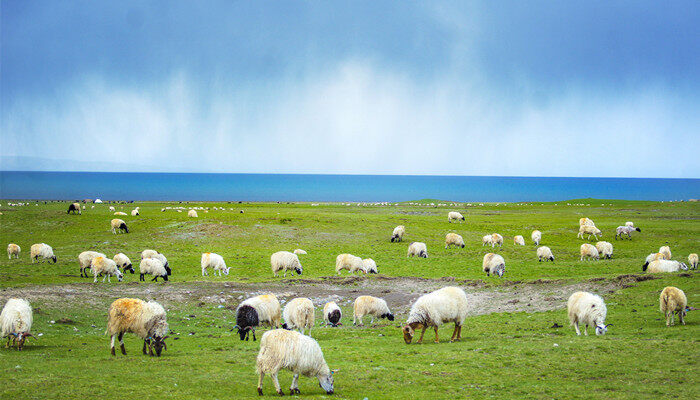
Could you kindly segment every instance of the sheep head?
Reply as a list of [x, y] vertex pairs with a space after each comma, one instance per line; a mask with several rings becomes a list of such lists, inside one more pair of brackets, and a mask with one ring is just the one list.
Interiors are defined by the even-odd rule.
[[334, 392], [334, 383], [333, 374], [339, 370], [333, 370], [327, 375], [318, 375], [319, 385], [327, 394], [333, 394]]
[[416, 322], [405, 325], [402, 329], [404, 340], [406, 344], [410, 344], [411, 343], [415, 333], [415, 330], [423, 328], [423, 324], [417, 323]]

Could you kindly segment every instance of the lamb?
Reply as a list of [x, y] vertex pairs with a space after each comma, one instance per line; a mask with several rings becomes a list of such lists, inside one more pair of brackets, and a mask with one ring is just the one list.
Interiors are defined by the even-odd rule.
[[408, 252], [408, 257], [417, 256], [417, 257], [428, 258], [427, 248], [425, 243], [421, 242], [413, 242], [409, 245]]
[[465, 218], [461, 213], [453, 211], [448, 213], [448, 222], [450, 222], [450, 224], [453, 220], [458, 221], [465, 221]]
[[141, 252], [141, 259], [150, 258], [155, 258], [159, 260], [160, 260], [164, 267], [167, 272], [167, 275], [171, 275], [172, 273], [169, 263], [167, 259], [163, 254], [151, 249], [147, 249]]
[[299, 375], [312, 376], [317, 377], [320, 386], [328, 394], [334, 394], [333, 371], [330, 370], [324, 358], [323, 353], [316, 340], [297, 332], [278, 329], [266, 332], [262, 337], [260, 350], [256, 362], [256, 372], [259, 376], [258, 387], [258, 395], [263, 396], [262, 384], [265, 374], [270, 374], [278, 394], [283, 395], [278, 379], [278, 371], [283, 368], [290, 370], [294, 374], [290, 388], [290, 395], [299, 394], [298, 381]]
[[146, 258], [141, 260], [139, 268], [140, 268], [140, 281], [145, 281], [145, 275], [147, 274], [155, 276], [152, 280], [157, 282], [158, 277], [161, 277], [164, 281], [168, 282], [168, 273], [163, 264], [162, 261], [156, 258]]
[[311, 336], [310, 331], [314, 325], [315, 311], [313, 303], [309, 298], [294, 298], [286, 304], [283, 310], [283, 317], [285, 322], [282, 327], [289, 330], [298, 329], [302, 335], [305, 334], [305, 330], [309, 330], [309, 336]]
[[389, 309], [385, 300], [371, 296], [360, 296], [355, 299], [353, 306], [353, 325], [357, 325], [364, 326], [362, 319], [365, 315], [370, 315], [371, 319], [370, 324], [372, 324], [375, 316], [379, 318], [386, 318], [390, 321], [394, 321], [394, 316]]
[[550, 248], [546, 246], [542, 246], [537, 249], [537, 254], [538, 260], [539, 262], [548, 260], [554, 262], [554, 257], [552, 252]]
[[461, 235], [454, 233], [448, 233], [445, 238], [445, 246], [446, 250], [449, 246], [455, 246], [463, 248], [465, 247], [465, 244], [463, 239]]
[[591, 235], [593, 235], [596, 240], [598, 240], [598, 235], [602, 236], [602, 234], [600, 230], [594, 226], [587, 225], [584, 225], [580, 226], [579, 232], [577, 236], [578, 237], [582, 239], [584, 234], [588, 234], [588, 238], [589, 240]]
[[352, 274], [357, 271], [368, 273], [365, 269], [364, 263], [361, 258], [348, 253], [344, 253], [337, 256], [335, 270], [339, 276], [341, 270], [346, 269]]
[[254, 328], [264, 323], [274, 328], [279, 328], [281, 320], [281, 309], [279, 301], [274, 294], [266, 294], [257, 296], [247, 299], [240, 304], [235, 312], [237, 316], [235, 330], [236, 328], [241, 340], [248, 340], [252, 331], [254, 341], [256, 340]]
[[123, 336], [127, 332], [132, 332], [144, 340], [142, 351], [145, 356], [147, 347], [149, 356], [155, 355], [159, 357], [163, 349], [168, 350], [164, 340], [168, 338], [169, 327], [166, 318], [166, 311], [160, 304], [154, 301], [146, 302], [140, 299], [126, 298], [121, 298], [114, 301], [109, 308], [106, 334], [111, 335], [111, 355], [115, 357], [115, 338], [118, 338], [122, 354], [126, 355]]
[[301, 249], [296, 249], [292, 252], [295, 254], [300, 255], [306, 255], [307, 253], [307, 252]]
[[536, 244], [534, 245], [539, 246], [541, 239], [542, 234], [541, 233], [539, 230], [534, 230], [531, 235], [531, 240]]
[[524, 239], [522, 235], [516, 235], [514, 238], [514, 243], [515, 245], [519, 245], [524, 246], [525, 244], [525, 243]]
[[303, 272], [303, 268], [301, 264], [297, 255], [293, 253], [286, 251], [279, 251], [271, 255], [270, 259], [272, 272], [276, 278], [279, 271], [284, 271], [284, 278], [288, 269], [290, 271], [293, 277], [295, 271], [300, 276]]
[[492, 235], [486, 235], [482, 237], [482, 248], [484, 245], [488, 245], [492, 243], [493, 237]]
[[599, 260], [599, 255], [598, 251], [595, 246], [592, 245], [588, 243], [585, 243], [580, 246], [580, 260], [583, 261], [585, 257], [586, 258], [592, 259]]
[[682, 270], [689, 270], [686, 264], [678, 261], [664, 260], [657, 260], [649, 263], [646, 268], [642, 267], [644, 272], [651, 273], [676, 272]]
[[197, 212], [196, 211], [191, 209], [191, 210], [188, 211], [188, 217], [197, 218], [198, 216]]
[[395, 227], [392, 233], [391, 240], [392, 244], [394, 242], [401, 242], [405, 233], [405, 227], [402, 225], [398, 225], [400, 226]]
[[7, 248], [8, 258], [12, 260], [13, 256], [18, 259], [20, 255], [21, 249], [19, 245], [13, 243], [9, 243]]
[[611, 243], [604, 241], [598, 241], [595, 246], [599, 254], [602, 258], [611, 259], [613, 255], [613, 246]]
[[492, 236], [491, 242], [492, 248], [496, 246], [494, 245], [498, 245], [500, 247], [502, 247], [503, 243], [503, 236], [497, 233], [494, 233], [490, 236]]
[[378, 267], [376, 263], [373, 259], [369, 258], [361, 260], [363, 261], [363, 269], [365, 273], [374, 273], [374, 274], [378, 273]]
[[688, 260], [690, 265], [693, 270], [697, 269], [698, 265], [698, 254], [696, 253], [691, 253], [690, 255], [689, 253]]
[[1, 338], [8, 337], [6, 347], [10, 347], [10, 340], [13, 340], [12, 346], [17, 345], [18, 350], [22, 350], [27, 337], [34, 337], [30, 332], [33, 321], [33, 313], [29, 302], [23, 299], [15, 298], [10, 298], [5, 305], [0, 313], [0, 320]]
[[104, 274], [103, 283], [107, 279], [111, 284], [111, 276], [116, 276], [119, 282], [121, 282], [123, 278], [123, 275], [119, 269], [114, 261], [110, 259], [103, 256], [97, 256], [92, 259], [90, 266], [94, 276], [94, 283], [97, 283], [97, 277]]
[[603, 300], [600, 296], [587, 292], [578, 291], [572, 294], [569, 298], [567, 303], [568, 313], [570, 324], [574, 326], [576, 333], [580, 336], [579, 324], [583, 324], [585, 329], [584, 332], [587, 335], [588, 326], [595, 327], [596, 335], [604, 335], [607, 331], [607, 327], [612, 324], [605, 325], [605, 320], [607, 312], [607, 308]]
[[113, 261], [116, 263], [117, 267], [122, 268], [123, 272], [130, 271], [134, 275], [135, 271], [132, 264], [130, 260], [126, 255], [122, 253], [118, 253], [113, 257]]
[[70, 204], [67, 212], [69, 215], [72, 211], [74, 213], [81, 214], [81, 207], [79, 203], [75, 202], [75, 203]]
[[505, 262], [502, 256], [494, 253], [488, 253], [484, 256], [482, 265], [483, 267], [483, 271], [487, 273], [487, 277], [493, 274], [502, 277], [505, 271]]
[[211, 268], [214, 272], [214, 276], [218, 270], [220, 277], [222, 274], [229, 275], [229, 269], [226, 265], [224, 259], [220, 255], [213, 253], [206, 252], [202, 254], [201, 261], [202, 276], [208, 275], [207, 268]]
[[683, 291], [675, 287], [670, 286], [663, 289], [660, 295], [660, 311], [666, 316], [666, 327], [674, 325], [674, 314], [678, 314], [679, 319], [682, 324], [685, 325], [685, 318], [687, 311], [687, 298]]
[[591, 226], [595, 227], [595, 223], [590, 219], [586, 217], [582, 217], [584, 218], [580, 218], [579, 223], [580, 227], [583, 226]]
[[139, 210], [137, 209], [135, 209], [131, 211], [131, 216], [136, 216], [140, 215]]
[[44, 243], [37, 244], [33, 244], [30, 249], [30, 257], [33, 263], [38, 262], [40, 257], [47, 260], [52, 260], [54, 264], [57, 262], [57, 257], [54, 255], [53, 250], [50, 246]]
[[627, 235], [629, 240], [631, 240], [631, 233], [635, 231], [641, 232], [641, 230], [642, 229], [628, 226], [618, 226], [616, 229], [616, 234], [615, 239], [622, 238], [622, 235]]
[[672, 256], [672, 254], [669, 246], [661, 246], [659, 250], [659, 254], [660, 252], [663, 256], [663, 259], [667, 260], [671, 260]]
[[439, 343], [438, 330], [439, 326], [446, 322], [454, 322], [455, 326], [450, 342], [461, 340], [461, 328], [467, 316], [468, 307], [466, 294], [461, 288], [455, 287], [446, 287], [420, 296], [412, 306], [406, 324], [402, 329], [405, 343], [410, 345], [416, 330], [421, 329], [421, 334], [417, 344], [422, 343], [423, 338], [426, 328], [433, 326], [435, 333], [435, 343]]
[[324, 318], [326, 325], [330, 325], [333, 327], [337, 327], [338, 325], [342, 325], [340, 321], [342, 317], [342, 311], [336, 303], [331, 301], [332, 302], [327, 302], [324, 306], [323, 312]]
[[111, 212], [115, 212], [115, 207], [111, 206], [109, 206], [109, 211]]
[[112, 215], [126, 216], [127, 214], [124, 212], [118, 211], [120, 212], [116, 212]]
[[80, 253], [78, 257], [81, 275], [81, 277], [88, 277], [86, 270], [92, 267], [91, 266], [92, 260], [96, 257], [107, 257], [103, 254], [95, 251], [85, 251]]
[[127, 233], [128, 235], [129, 231], [129, 230], [124, 220], [118, 219], [112, 219], [111, 222], [111, 229], [113, 233], [113, 234], [117, 234], [117, 231]]

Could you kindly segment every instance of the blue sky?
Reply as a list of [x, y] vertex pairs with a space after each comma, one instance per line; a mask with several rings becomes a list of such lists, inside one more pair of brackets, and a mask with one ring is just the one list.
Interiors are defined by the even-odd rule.
[[700, 137], [700, 36], [697, 29], [700, 7], [698, 1], [548, 2], [533, 1], [443, 2], [291, 2], [2, 1], [0, 13], [1, 169], [34, 170], [409, 174], [548, 176], [700, 177], [700, 158], [693, 153]]

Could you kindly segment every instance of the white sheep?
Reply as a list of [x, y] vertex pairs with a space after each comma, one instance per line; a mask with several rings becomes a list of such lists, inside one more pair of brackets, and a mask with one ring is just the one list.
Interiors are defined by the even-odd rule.
[[598, 235], [602, 236], [601, 232], [597, 227], [589, 225], [581, 225], [577, 237], [583, 239], [583, 235], [586, 234], [588, 235], [588, 239], [589, 239], [592, 234], [597, 241], [598, 239]]
[[452, 222], [453, 220], [458, 221], [465, 221], [465, 218], [461, 213], [453, 211], [448, 213], [448, 222]]
[[214, 271], [215, 276], [217, 271], [221, 277], [222, 273], [228, 276], [230, 268], [226, 266], [226, 264], [222, 256], [214, 253], [206, 252], [202, 254], [201, 260], [201, 264], [202, 276], [208, 275], [207, 269], [210, 268]]
[[537, 248], [537, 253], [538, 261], [540, 262], [544, 260], [545, 261], [550, 261], [554, 262], [554, 257], [552, 252], [550, 248], [546, 246], [542, 246]]
[[605, 303], [601, 297], [592, 293], [579, 291], [572, 294], [569, 298], [567, 303], [568, 315], [570, 322], [575, 328], [576, 333], [580, 336], [579, 324], [584, 324], [584, 334], [588, 336], [587, 331], [588, 327], [595, 327], [596, 335], [603, 335], [607, 332], [607, 328], [611, 324], [605, 325], [607, 310]]
[[139, 210], [137, 209], [135, 209], [131, 211], [131, 216], [136, 216], [140, 215]]
[[595, 246], [592, 245], [588, 243], [585, 243], [580, 246], [580, 260], [583, 261], [585, 257], [586, 258], [592, 259], [599, 260], [599, 255], [598, 251]]
[[333, 394], [334, 390], [333, 373], [329, 368], [324, 358], [321, 348], [314, 339], [294, 331], [289, 331], [282, 329], [267, 331], [262, 337], [260, 350], [256, 362], [256, 373], [259, 374], [258, 395], [263, 396], [262, 387], [265, 374], [270, 374], [278, 394], [283, 395], [278, 379], [278, 371], [283, 368], [289, 370], [294, 374], [290, 388], [290, 395], [299, 394], [298, 382], [299, 374], [311, 377], [316, 376], [320, 386], [328, 394]]
[[124, 216], [128, 215], [124, 212], [118, 211], [120, 212], [114, 212], [113, 216], [114, 215]]
[[295, 254], [300, 255], [305, 255], [308, 253], [304, 250], [300, 249], [296, 249], [292, 252]]
[[646, 257], [645, 262], [642, 267], [642, 270], [645, 271], [650, 263], [653, 261], [658, 260], [663, 260], [665, 256], [661, 253], [651, 253]]
[[161, 277], [164, 281], [168, 282], [168, 273], [163, 264], [162, 261], [156, 258], [145, 258], [141, 260], [139, 268], [140, 270], [140, 281], [145, 281], [145, 274], [153, 275], [154, 277], [151, 281], [157, 281], [158, 277]]
[[342, 317], [342, 312], [340, 308], [336, 303], [331, 301], [332, 302], [327, 302], [324, 306], [323, 312], [325, 324], [334, 327], [341, 325], [340, 321]]
[[255, 335], [255, 328], [261, 324], [266, 324], [274, 328], [279, 328], [281, 320], [281, 309], [280, 304], [275, 295], [270, 293], [249, 298], [242, 302], [238, 307], [236, 311], [236, 325], [233, 329], [237, 329], [241, 340], [248, 340], [250, 332], [252, 332], [254, 341], [256, 340]]
[[493, 253], [487, 253], [483, 258], [482, 267], [483, 265], [483, 271], [487, 273], [487, 277], [493, 274], [502, 277], [505, 272], [505, 262], [503, 257], [497, 254]]
[[95, 257], [107, 257], [102, 253], [94, 251], [83, 251], [78, 255], [79, 264], [81, 275], [81, 277], [88, 277], [86, 270], [90, 268], [92, 261]]
[[697, 269], [698, 265], [698, 254], [696, 253], [690, 253], [688, 257], [689, 264], [692, 269]]
[[40, 243], [38, 244], [33, 244], [30, 249], [30, 257], [33, 263], [39, 261], [39, 257], [46, 260], [52, 260], [54, 264], [57, 262], [57, 257], [54, 255], [52, 247], [44, 243]]
[[129, 233], [129, 230], [124, 220], [118, 219], [112, 219], [111, 222], [111, 230], [113, 234], [117, 234], [117, 231], [127, 233]]
[[525, 243], [524, 239], [522, 235], [518, 235], [514, 236], [514, 243], [515, 245], [519, 245], [524, 246], [525, 244]]
[[194, 210], [192, 209], [188, 211], [188, 217], [197, 218], [198, 216], [197, 212]]
[[109, 211], [111, 212], [115, 212], [115, 207], [111, 206], [109, 206]]
[[365, 273], [374, 273], [374, 274], [378, 273], [378, 267], [376, 263], [373, 259], [369, 258], [361, 260], [363, 261], [363, 269]]
[[303, 335], [307, 329], [308, 331], [308, 335], [311, 336], [310, 330], [314, 325], [315, 311], [313, 303], [310, 299], [301, 297], [290, 300], [285, 306], [283, 310], [283, 318], [285, 322], [282, 326], [285, 329], [298, 329]]
[[428, 258], [427, 247], [425, 243], [421, 242], [412, 242], [409, 246], [407, 256], [410, 257], [415, 256], [424, 258]]
[[446, 287], [420, 296], [412, 306], [406, 324], [402, 329], [405, 342], [410, 345], [416, 330], [421, 329], [421, 334], [417, 343], [422, 343], [424, 334], [427, 327], [433, 327], [435, 332], [435, 342], [439, 343], [438, 330], [439, 326], [447, 322], [454, 322], [455, 326], [450, 342], [461, 340], [461, 328], [467, 316], [468, 308], [466, 293], [461, 288], [455, 287]]
[[580, 218], [579, 223], [580, 226], [591, 226], [595, 227], [595, 223], [590, 219], [586, 217], [582, 217], [584, 218]]
[[663, 259], [667, 260], [671, 260], [672, 258], [672, 254], [669, 246], [661, 246], [659, 249], [659, 254], [660, 252], [663, 256]]
[[271, 269], [275, 277], [277, 277], [279, 271], [284, 271], [284, 278], [288, 269], [293, 276], [295, 272], [300, 276], [303, 272], [303, 268], [301, 264], [297, 255], [293, 253], [286, 251], [279, 251], [273, 254], [272, 254], [270, 259], [271, 265]]
[[648, 273], [655, 273], [676, 272], [682, 270], [689, 270], [686, 264], [678, 261], [666, 260], [656, 260], [651, 262], [650, 262], [646, 268], [643, 267], [643, 271], [645, 271]]
[[166, 257], [161, 253], [157, 251], [149, 249], [147, 249], [141, 252], [141, 259], [151, 258], [155, 258], [159, 260], [160, 260], [164, 267], [167, 272], [167, 275], [171, 275], [172, 273], [169, 263]]
[[598, 241], [595, 246], [598, 251], [600, 257], [601, 257], [605, 259], [611, 259], [613, 255], [613, 245], [610, 243], [606, 241]]
[[541, 239], [542, 235], [540, 231], [538, 230], [534, 230], [531, 235], [531, 239], [537, 247], [538, 246], [539, 246]]
[[76, 202], [77, 203], [74, 203], [70, 204], [67, 212], [69, 215], [72, 211], [74, 213], [81, 214], [81, 208], [80, 204]]
[[132, 263], [128, 257], [123, 253], [118, 253], [113, 257], [113, 261], [116, 263], [117, 267], [122, 268], [123, 272], [130, 271], [133, 275], [135, 272]]
[[385, 300], [371, 296], [360, 296], [355, 299], [353, 306], [353, 325], [357, 325], [364, 326], [362, 319], [365, 315], [370, 315], [371, 319], [370, 324], [372, 324], [375, 316], [379, 318], [386, 318], [390, 321], [394, 321], [394, 316], [389, 309]]
[[494, 245], [498, 245], [500, 247], [502, 247], [503, 243], [503, 236], [497, 233], [494, 233], [490, 236], [492, 236], [491, 243], [492, 248], [496, 246]]
[[401, 242], [405, 233], [405, 227], [402, 225], [400, 225], [395, 227], [392, 233], [391, 240], [391, 242]]
[[464, 248], [465, 244], [463, 239], [461, 235], [454, 233], [448, 233], [445, 238], [445, 246], [446, 250], [449, 246], [454, 246]]
[[630, 221], [626, 221], [628, 222], [625, 222], [625, 226], [632, 227], [634, 227], [634, 223]]
[[12, 338], [13, 346], [17, 344], [18, 350], [22, 350], [27, 337], [34, 337], [30, 332], [33, 321], [33, 313], [29, 302], [23, 299], [15, 298], [10, 298], [5, 305], [0, 313], [0, 320], [1, 338], [8, 337], [6, 347], [10, 347], [10, 341]]
[[166, 317], [166, 311], [160, 304], [154, 301], [145, 302], [139, 299], [127, 298], [122, 298], [114, 301], [109, 308], [106, 334], [111, 335], [111, 355], [115, 356], [115, 338], [118, 338], [122, 354], [126, 355], [123, 339], [124, 333], [132, 332], [144, 340], [142, 352], [147, 355], [146, 348], [152, 357], [155, 349], [155, 355], [160, 356], [163, 349], [168, 349], [165, 343], [169, 328]]
[[631, 240], [631, 233], [635, 231], [641, 232], [641, 230], [642, 229], [628, 226], [618, 226], [616, 229], [616, 234], [615, 239], [622, 238], [622, 235], [627, 235], [629, 240]]
[[687, 298], [684, 292], [678, 288], [669, 286], [663, 289], [660, 295], [660, 311], [666, 316], [666, 326], [674, 325], [674, 314], [678, 314], [679, 319], [682, 324], [685, 325], [685, 320], [687, 305]]
[[339, 276], [342, 270], [346, 269], [352, 274], [358, 271], [362, 272], [367, 273], [367, 270], [365, 270], [364, 262], [361, 258], [348, 253], [344, 253], [337, 256], [335, 270]]
[[123, 278], [123, 275], [113, 260], [103, 256], [99, 256], [92, 259], [90, 267], [93, 273], [94, 277], [94, 281], [96, 284], [98, 276], [104, 275], [103, 282], [107, 279], [111, 284], [111, 276], [116, 276], [119, 282], [121, 282]]
[[13, 256], [18, 259], [20, 255], [21, 249], [19, 245], [13, 243], [9, 243], [7, 248], [8, 258], [12, 260]]
[[482, 246], [491, 244], [493, 239], [493, 236], [489, 234], [482, 237]]

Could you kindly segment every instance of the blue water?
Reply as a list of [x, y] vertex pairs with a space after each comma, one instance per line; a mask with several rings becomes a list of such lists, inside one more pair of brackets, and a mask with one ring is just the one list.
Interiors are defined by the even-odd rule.
[[328, 175], [228, 174], [48, 172], [0, 171], [0, 199], [69, 199], [99, 198], [107, 200], [216, 201], [361, 201], [365, 202], [386, 201], [394, 202], [429, 198], [451, 201], [478, 202], [555, 201], [589, 197], [605, 199], [648, 200], [678, 200], [700, 197], [700, 179], [592, 178], [503, 177], [449, 176]]

